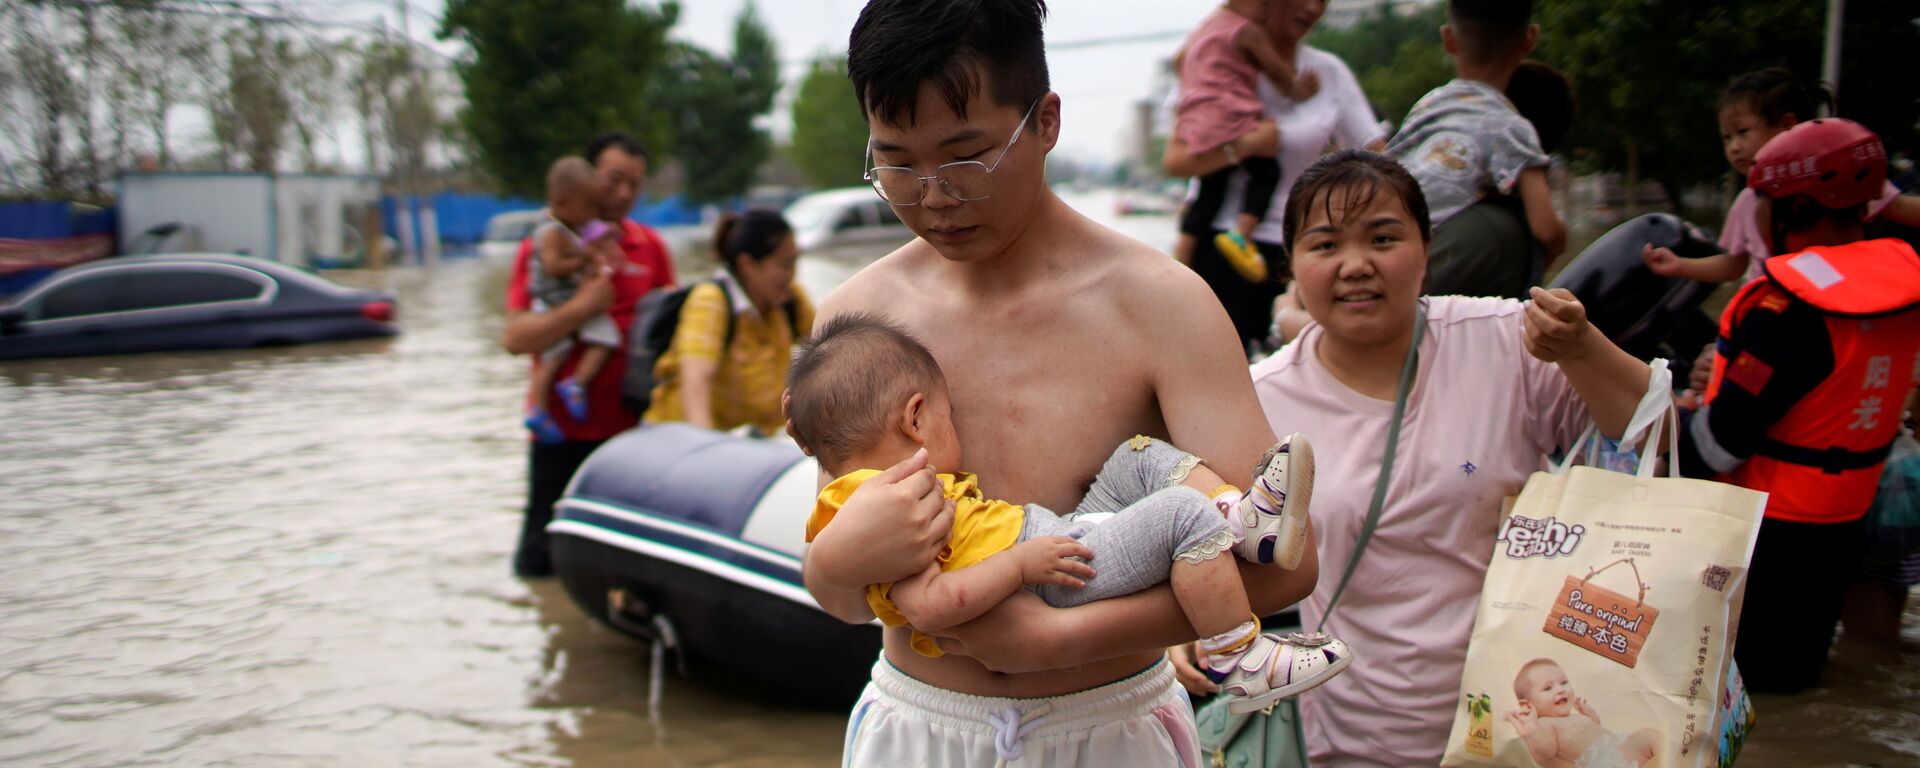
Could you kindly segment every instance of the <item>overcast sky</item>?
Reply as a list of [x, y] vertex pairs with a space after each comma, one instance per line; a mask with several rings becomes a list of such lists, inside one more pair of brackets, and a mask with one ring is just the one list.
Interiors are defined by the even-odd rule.
[[[1124, 158], [1133, 129], [1133, 104], [1151, 93], [1156, 67], [1177, 48], [1186, 31], [1219, 4], [1219, 0], [1051, 0], [1045, 33], [1054, 90], [1063, 98], [1063, 137], [1056, 154], [1084, 161], [1114, 162]], [[782, 141], [791, 130], [786, 108], [810, 60], [821, 55], [844, 57], [848, 34], [865, 0], [756, 0], [761, 20], [775, 38], [783, 64], [784, 87], [768, 126]], [[408, 27], [413, 39], [451, 56], [460, 54], [462, 45], [434, 38], [444, 0], [279, 0], [289, 12], [327, 22], [373, 25], [382, 21], [399, 30], [398, 2], [408, 3], [411, 13]], [[749, 0], [682, 0], [679, 20], [670, 35], [722, 53], [730, 52], [733, 24]], [[352, 169], [365, 167], [357, 123], [345, 114], [322, 139], [319, 156]], [[204, 111], [184, 105], [171, 116], [169, 134], [176, 149], [197, 153], [211, 145]], [[7, 161], [22, 162], [28, 149], [20, 137], [0, 136], [0, 145]], [[628, 0], [655, 6], [658, 0]]]
[[[1063, 99], [1063, 136], [1058, 153], [1087, 160], [1119, 160], [1132, 133], [1132, 104], [1149, 93], [1156, 64], [1176, 50], [1184, 33], [1220, 3], [1216, 0], [1052, 0], [1045, 32], [1053, 86]], [[864, 0], [756, 0], [759, 15], [778, 41], [786, 83], [792, 87], [805, 72], [804, 61], [821, 54], [845, 55], [847, 38]], [[748, 0], [692, 0], [684, 3], [673, 35], [717, 51], [730, 51], [733, 24]], [[1078, 46], [1078, 42], [1147, 35], [1154, 33], [1173, 34], [1139, 42]], [[775, 112], [775, 131], [783, 136], [788, 129], [785, 108], [790, 89]]]

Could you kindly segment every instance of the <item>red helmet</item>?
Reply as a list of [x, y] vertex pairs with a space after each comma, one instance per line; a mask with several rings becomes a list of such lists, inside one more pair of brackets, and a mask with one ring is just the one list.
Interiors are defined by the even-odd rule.
[[1826, 208], [1839, 209], [1871, 201], [1882, 195], [1887, 179], [1885, 151], [1878, 137], [1862, 125], [1841, 118], [1823, 118], [1800, 123], [1772, 138], [1757, 152], [1748, 180], [1749, 186], [1775, 199], [1804, 194]]

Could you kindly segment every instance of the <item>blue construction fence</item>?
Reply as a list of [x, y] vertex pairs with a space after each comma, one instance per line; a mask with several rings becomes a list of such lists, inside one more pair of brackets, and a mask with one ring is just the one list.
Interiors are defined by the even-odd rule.
[[[455, 246], [476, 244], [484, 239], [488, 221], [498, 214], [545, 207], [543, 203], [525, 198], [446, 192], [424, 197], [434, 208], [441, 243]], [[630, 215], [635, 221], [655, 227], [698, 223], [702, 222], [701, 207], [687, 202], [683, 196], [677, 195], [655, 200], [642, 200]], [[411, 218], [417, 247], [423, 247], [419, 240], [420, 199], [388, 195], [382, 199], [381, 210], [388, 234], [398, 238], [398, 215], [403, 209]]]
[[27, 201], [0, 203], [0, 238], [27, 240], [55, 239], [100, 234], [113, 235], [116, 230], [117, 213], [114, 207], [99, 207], [79, 205], [62, 201]]

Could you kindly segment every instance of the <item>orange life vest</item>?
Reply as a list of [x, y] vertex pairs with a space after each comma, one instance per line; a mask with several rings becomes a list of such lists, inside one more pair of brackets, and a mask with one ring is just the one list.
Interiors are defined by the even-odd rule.
[[1711, 405], [1726, 381], [1765, 381], [1775, 361], [1762, 361], [1729, 345], [1733, 330], [1752, 312], [1783, 312], [1797, 300], [1822, 312], [1833, 348], [1833, 372], [1772, 425], [1753, 456], [1721, 480], [1770, 493], [1766, 516], [1794, 522], [1843, 523], [1863, 517], [1873, 500], [1885, 459], [1899, 428], [1905, 398], [1920, 380], [1920, 257], [1911, 246], [1899, 240], [1883, 239], [1832, 247], [1814, 247], [1800, 253], [1773, 257], [1762, 264], [1766, 274], [1743, 287], [1721, 317], [1721, 345], [1705, 400]]

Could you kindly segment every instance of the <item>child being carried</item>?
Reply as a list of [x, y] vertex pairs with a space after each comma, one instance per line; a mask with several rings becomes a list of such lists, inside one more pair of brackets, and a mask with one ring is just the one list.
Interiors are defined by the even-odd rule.
[[[1251, 711], [1317, 686], [1345, 669], [1352, 657], [1344, 643], [1321, 634], [1262, 634], [1229, 549], [1251, 562], [1297, 567], [1306, 543], [1306, 509], [1313, 477], [1311, 447], [1298, 434], [1275, 446], [1262, 461], [1252, 491], [1243, 495], [1191, 455], [1162, 441], [1140, 435], [1118, 446], [1074, 514], [1063, 518], [1037, 504], [1022, 506], [985, 497], [973, 475], [952, 470], [962, 464], [944, 375], [932, 355], [906, 332], [873, 315], [854, 313], [835, 317], [797, 350], [788, 380], [787, 426], [799, 445], [837, 478], [822, 491], [806, 531], [809, 543], [862, 482], [924, 447], [931, 466], [951, 470], [938, 476], [955, 508], [950, 544], [925, 572], [901, 582], [868, 586], [867, 603], [886, 625], [913, 627], [912, 647], [924, 656], [943, 655], [934, 639], [926, 635], [976, 618], [1024, 586], [1058, 608], [1131, 593], [1170, 580], [1175, 595], [1209, 655], [1207, 674], [1221, 685], [1233, 712]], [[1111, 512], [1111, 518], [1090, 524], [1089, 515]]]
[[[599, 218], [599, 203], [603, 195], [594, 167], [581, 157], [562, 157], [550, 167], [547, 178], [549, 202], [548, 219], [533, 233], [535, 268], [528, 271], [528, 288], [534, 299], [531, 309], [538, 314], [562, 305], [574, 297], [583, 278], [605, 263], [596, 251], [612, 243], [613, 228]], [[573, 420], [585, 419], [588, 409], [587, 390], [613, 351], [621, 348], [622, 334], [610, 316], [602, 312], [581, 325], [572, 336], [565, 338], [538, 354], [528, 394], [525, 423], [540, 443], [558, 443], [566, 438], [547, 409], [548, 391], [556, 392]], [[584, 345], [571, 376], [556, 381], [558, 374], [576, 344]]]
[[1209, 234], [1224, 203], [1231, 174], [1237, 168], [1249, 173], [1242, 204], [1233, 228], [1215, 236], [1215, 245], [1228, 262], [1249, 282], [1261, 283], [1268, 278], [1265, 260], [1253, 243], [1253, 232], [1272, 204], [1282, 172], [1276, 157], [1239, 154], [1236, 142], [1255, 130], [1265, 117], [1256, 82], [1263, 73], [1281, 93], [1297, 101], [1311, 98], [1318, 90], [1318, 78], [1311, 73], [1300, 74], [1281, 56], [1263, 27], [1272, 0], [1228, 0], [1191, 32], [1177, 58], [1180, 98], [1176, 106], [1175, 134], [1195, 155], [1222, 148], [1234, 165], [1200, 178], [1195, 198], [1182, 215], [1180, 252], [1191, 252], [1190, 238]]

